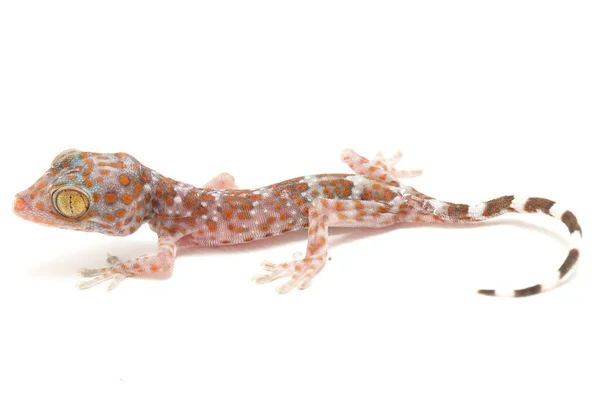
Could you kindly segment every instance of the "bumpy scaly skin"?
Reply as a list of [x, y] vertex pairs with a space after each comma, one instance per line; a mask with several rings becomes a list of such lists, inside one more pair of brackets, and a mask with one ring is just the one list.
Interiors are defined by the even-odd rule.
[[[264, 261], [262, 265], [268, 273], [252, 278], [259, 283], [290, 277], [277, 291], [284, 293], [296, 288], [307, 288], [326, 263], [328, 248], [328, 228], [334, 226], [378, 228], [401, 222], [465, 223], [483, 221], [509, 212], [542, 213], [558, 218], [567, 226], [574, 244], [554, 280], [522, 289], [505, 291], [479, 290], [480, 294], [517, 297], [536, 294], [557, 286], [571, 273], [580, 254], [575, 244], [581, 238], [581, 229], [574, 215], [547, 199], [505, 196], [475, 205], [456, 204], [433, 199], [400, 182], [399, 179], [418, 176], [421, 171], [400, 171], [393, 168], [401, 153], [387, 160], [379, 153], [372, 162], [350, 150], [342, 152], [342, 159], [357, 174], [325, 174], [300, 177], [253, 190], [239, 190], [230, 174], [220, 174], [201, 188], [167, 178], [148, 168], [126, 153], [104, 154], [67, 150], [56, 157], [48, 171], [28, 189], [18, 194], [14, 204], [14, 211], [21, 217], [45, 225], [121, 236], [132, 234], [146, 221], [158, 236], [158, 250], [156, 254], [123, 261], [109, 254], [107, 268], [79, 271], [86, 279], [78, 285], [84, 289], [108, 280], [111, 290], [127, 277], [149, 275], [171, 269], [175, 261], [177, 249], [183, 246], [224, 246], [261, 239], [308, 227], [308, 243], [305, 255], [287, 263], [276, 264]], [[53, 196], [66, 188], [72, 188], [89, 199], [87, 212], [78, 218], [65, 217], [57, 211]]]

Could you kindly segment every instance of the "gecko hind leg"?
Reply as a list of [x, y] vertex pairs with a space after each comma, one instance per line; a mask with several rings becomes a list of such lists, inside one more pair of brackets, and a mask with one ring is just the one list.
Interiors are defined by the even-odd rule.
[[410, 170], [397, 170], [395, 167], [399, 160], [403, 157], [403, 153], [399, 150], [389, 158], [385, 158], [382, 152], [380, 151], [376, 154], [372, 161], [375, 166], [384, 170], [391, 173], [394, 177], [399, 179], [408, 178], [413, 178], [422, 175], [423, 171], [422, 169]]
[[341, 160], [345, 163], [357, 174], [363, 175], [369, 178], [381, 180], [397, 186], [397, 179], [415, 177], [421, 175], [422, 171], [418, 170], [405, 171], [395, 169], [394, 166], [402, 155], [399, 151], [392, 157], [387, 159], [380, 153], [377, 154], [373, 161], [371, 161], [350, 149], [346, 149], [341, 154]]
[[328, 250], [328, 228], [332, 226], [355, 227], [380, 227], [387, 226], [395, 222], [394, 215], [391, 208], [387, 209], [391, 212], [383, 211], [384, 206], [379, 202], [369, 201], [316, 199], [311, 203], [309, 211], [308, 241], [305, 255], [298, 257], [294, 260], [286, 263], [276, 264], [264, 261], [260, 264], [270, 273], [262, 275], [254, 275], [252, 279], [257, 283], [261, 284], [288, 277], [288, 281], [280, 286], [276, 290], [279, 294], [287, 293], [295, 288], [304, 289], [309, 287], [313, 279], [324, 267], [326, 263]]

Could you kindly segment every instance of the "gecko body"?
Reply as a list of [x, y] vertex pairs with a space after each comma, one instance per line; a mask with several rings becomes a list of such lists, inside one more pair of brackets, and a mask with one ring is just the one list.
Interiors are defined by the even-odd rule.
[[131, 234], [146, 222], [158, 237], [157, 253], [123, 261], [109, 255], [109, 268], [79, 270], [84, 279], [78, 285], [82, 289], [107, 281], [111, 290], [127, 277], [150, 275], [173, 268], [178, 248], [189, 246], [225, 246], [248, 242], [306, 228], [309, 232], [305, 256], [280, 264], [262, 261], [266, 273], [252, 278], [259, 284], [283, 278], [288, 280], [277, 289], [281, 293], [307, 288], [325, 265], [328, 253], [328, 227], [360, 227], [379, 228], [402, 222], [463, 223], [483, 221], [509, 212], [528, 213], [543, 213], [561, 220], [568, 228], [572, 244], [569, 253], [553, 280], [521, 289], [504, 291], [485, 289], [478, 292], [485, 295], [520, 297], [539, 293], [557, 286], [571, 274], [579, 256], [578, 241], [581, 237], [581, 229], [573, 213], [546, 199], [505, 196], [475, 205], [458, 204], [434, 199], [400, 182], [405, 178], [418, 176], [420, 171], [401, 171], [394, 168], [399, 155], [386, 159], [379, 155], [371, 161], [350, 150], [342, 151], [342, 159], [356, 174], [324, 174], [299, 177], [252, 190], [238, 189], [232, 175], [220, 174], [200, 188], [168, 178], [145, 166], [127, 153], [104, 154], [67, 149], [54, 159], [49, 170], [29, 188], [17, 194], [14, 204], [15, 213], [25, 219], [49, 226], [123, 236]]

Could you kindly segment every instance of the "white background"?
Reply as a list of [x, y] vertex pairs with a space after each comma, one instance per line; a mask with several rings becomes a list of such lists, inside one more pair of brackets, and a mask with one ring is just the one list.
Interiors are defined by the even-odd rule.
[[[600, 129], [600, 15], [596, 1], [410, 2], [302, 1], [134, 2], [6, 1], [0, 7], [0, 131], [1, 139], [0, 231], [2, 247], [0, 286], [0, 398], [230, 398], [523, 399], [548, 397], [598, 399], [600, 275], [598, 261], [598, 148], [594, 140]], [[232, 173], [242, 187], [256, 187], [305, 174], [350, 171], [338, 158], [347, 146], [370, 158], [378, 149], [390, 154], [400, 147], [406, 155], [402, 167], [426, 169], [424, 175], [410, 182], [423, 193], [454, 202], [477, 202], [508, 194], [549, 197], [578, 215], [585, 235], [578, 276], [555, 291], [524, 299], [497, 299], [474, 294], [479, 287], [526, 287], [555, 272], [568, 252], [566, 228], [545, 216], [514, 215], [469, 228], [416, 227], [384, 230], [332, 230], [331, 261], [307, 291], [278, 296], [273, 285], [257, 286], [249, 280], [263, 258], [281, 263], [305, 247], [305, 231], [242, 246], [182, 253], [169, 280], [128, 279], [115, 291], [75, 289], [77, 267], [102, 268], [106, 251], [131, 258], [154, 250], [155, 238], [147, 227], [130, 237], [112, 237], [40, 227], [11, 214], [13, 195], [38, 179], [58, 152], [72, 147], [96, 152], [128, 152], [164, 175], [199, 185], [223, 170]]]

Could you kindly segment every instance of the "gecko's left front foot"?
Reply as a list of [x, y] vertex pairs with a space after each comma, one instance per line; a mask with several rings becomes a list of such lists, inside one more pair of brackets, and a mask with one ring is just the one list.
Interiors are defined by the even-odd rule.
[[103, 282], [110, 281], [110, 282], [107, 286], [107, 290], [111, 290], [117, 287], [127, 276], [122, 271], [118, 271], [114, 268], [116, 264], [120, 263], [120, 259], [116, 256], [107, 253], [107, 262], [110, 266], [105, 268], [93, 269], [82, 268], [77, 271], [82, 277], [91, 279], [80, 280], [77, 284], [77, 287], [81, 289], [87, 289]]
[[281, 294], [287, 293], [297, 287], [300, 291], [309, 287], [314, 277], [321, 271], [324, 266], [326, 261], [325, 256], [320, 256], [304, 257], [295, 255], [295, 260], [290, 262], [279, 264], [275, 264], [265, 261], [261, 262], [262, 267], [270, 273], [253, 275], [252, 280], [260, 284], [268, 283], [281, 278], [292, 276], [287, 282], [277, 287], [276, 291]]

